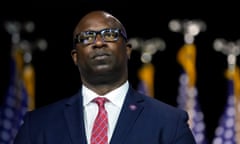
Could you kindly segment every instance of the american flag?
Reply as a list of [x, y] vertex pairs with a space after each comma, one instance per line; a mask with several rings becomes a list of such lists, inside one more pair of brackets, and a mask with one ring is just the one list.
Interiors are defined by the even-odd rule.
[[24, 116], [28, 109], [28, 95], [23, 80], [20, 75], [21, 74], [18, 70], [17, 65], [18, 67], [18, 65], [16, 60], [14, 56], [12, 60], [11, 58], [10, 69], [10, 80], [9, 87], [6, 94], [5, 98], [5, 102], [3, 104], [0, 108], [0, 144], [12, 144], [18, 130], [22, 122]]
[[207, 144], [208, 142], [205, 135], [205, 130], [204, 115], [202, 111], [201, 110], [200, 105], [198, 101], [198, 93], [197, 89], [195, 85], [196, 77], [196, 70], [195, 66], [196, 52], [196, 48], [194, 44], [185, 44], [179, 51], [177, 57], [178, 61], [182, 67], [182, 73], [180, 74], [179, 81], [179, 93], [177, 97], [178, 107], [187, 111], [189, 115], [189, 123], [197, 144]]
[[238, 67], [236, 67], [233, 72], [231, 69], [227, 70], [226, 77], [227, 75], [228, 83], [228, 89], [227, 102], [225, 106], [224, 111], [221, 117], [220, 116], [219, 124], [216, 129], [215, 132], [215, 136], [213, 140], [213, 144], [236, 144], [240, 142], [238, 136], [239, 134], [237, 130], [237, 126], [239, 126], [239, 120], [237, 112], [238, 113], [239, 112], [237, 104], [239, 103], [240, 89], [240, 72]]
[[188, 77], [185, 72], [184, 74], [181, 74], [179, 82], [180, 82], [179, 90], [179, 94], [177, 98], [178, 106], [178, 107], [187, 111], [189, 115], [189, 121], [190, 127], [196, 140], [197, 144], [207, 144], [207, 141], [205, 135], [205, 130], [204, 115], [202, 111], [198, 102], [198, 93], [196, 87], [188, 87], [187, 81]]
[[226, 104], [224, 112], [220, 119], [219, 124], [215, 131], [215, 136], [213, 140], [213, 144], [236, 144], [235, 133], [235, 111], [233, 89], [233, 83], [230, 79], [228, 86], [229, 85], [227, 104]]

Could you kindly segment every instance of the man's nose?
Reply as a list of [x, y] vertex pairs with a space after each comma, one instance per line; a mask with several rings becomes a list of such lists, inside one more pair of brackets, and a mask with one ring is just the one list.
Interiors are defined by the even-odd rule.
[[95, 43], [96, 45], [100, 45], [104, 43], [105, 43], [103, 37], [99, 34], [96, 35]]

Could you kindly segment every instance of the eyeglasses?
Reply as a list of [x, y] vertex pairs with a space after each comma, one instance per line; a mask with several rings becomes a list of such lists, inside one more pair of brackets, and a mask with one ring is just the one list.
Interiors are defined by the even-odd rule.
[[99, 31], [85, 31], [80, 33], [76, 35], [75, 39], [75, 43], [90, 44], [95, 43], [96, 39], [96, 37], [99, 33], [101, 36], [103, 41], [106, 42], [114, 42], [118, 40], [120, 36], [121, 35], [126, 41], [127, 39], [127, 37], [125, 33], [123, 33], [121, 29], [113, 28], [106, 28], [108, 29], [103, 29]]

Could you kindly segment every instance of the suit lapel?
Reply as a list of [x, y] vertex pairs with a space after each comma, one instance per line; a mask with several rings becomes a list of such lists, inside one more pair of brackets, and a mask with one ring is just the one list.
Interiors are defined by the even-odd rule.
[[70, 99], [66, 105], [66, 107], [64, 113], [68, 128], [72, 141], [73, 144], [85, 144], [87, 143], [86, 140], [85, 130], [83, 116], [82, 100], [82, 96], [79, 91], [79, 93], [77, 95]]
[[142, 97], [136, 94], [132, 88], [130, 86], [129, 92], [128, 92], [125, 100], [117, 123], [110, 143], [113, 144], [124, 143], [125, 140], [132, 128], [134, 124], [134, 123], [139, 116], [142, 111], [144, 107], [141, 104], [143, 101]]

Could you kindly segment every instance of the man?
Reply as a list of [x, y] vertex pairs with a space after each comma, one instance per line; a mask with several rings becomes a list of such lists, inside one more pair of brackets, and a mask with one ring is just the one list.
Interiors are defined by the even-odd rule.
[[[195, 141], [187, 122], [188, 118], [187, 113], [172, 106], [163, 103], [153, 98], [139, 93], [132, 88], [128, 81], [128, 62], [131, 52], [131, 46], [128, 42], [125, 28], [117, 18], [106, 12], [102, 11], [93, 11], [84, 16], [77, 25], [74, 31], [74, 48], [71, 53], [73, 61], [79, 70], [82, 86], [77, 94], [71, 97], [28, 113], [22, 126], [15, 140], [15, 144], [100, 144], [195, 144]], [[107, 124], [107, 127], [98, 129], [99, 131], [94, 134], [95, 124], [94, 120], [97, 116], [98, 111], [98, 106], [95, 102], [96, 97], [106, 98], [102, 114], [108, 114], [100, 120], [101, 124], [97, 124], [97, 126]], [[103, 142], [97, 142], [94, 136], [101, 133], [100, 139]]]

